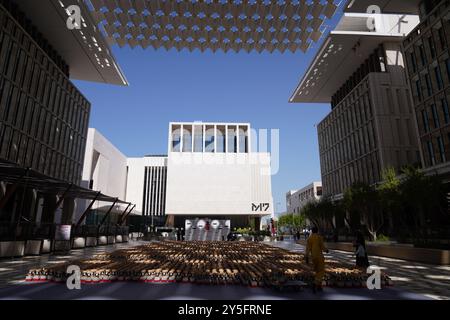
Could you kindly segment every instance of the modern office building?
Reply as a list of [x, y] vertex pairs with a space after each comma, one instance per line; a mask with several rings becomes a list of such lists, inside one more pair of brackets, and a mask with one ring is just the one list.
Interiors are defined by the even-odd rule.
[[[107, 44], [91, 19], [88, 13], [82, 11], [83, 23], [82, 30], [71, 30], [67, 28], [68, 13], [62, 1], [45, 1], [3, 0], [0, 4], [0, 158], [2, 165], [0, 179], [2, 183], [0, 194], [2, 196], [0, 221], [13, 221], [21, 217], [35, 222], [38, 217], [44, 222], [53, 222], [55, 218], [55, 208], [62, 204], [59, 199], [70, 184], [74, 187], [66, 193], [64, 204], [67, 221], [72, 220], [74, 199], [81, 195], [80, 187], [90, 110], [90, 103], [73, 84], [70, 78], [124, 85], [128, 84], [119, 68], [118, 68]], [[31, 176], [35, 180], [25, 183]], [[43, 205], [43, 213], [38, 212]]]
[[286, 207], [287, 213], [295, 214], [299, 214], [304, 206], [308, 203], [312, 201], [317, 201], [321, 199], [322, 195], [322, 182], [314, 182], [309, 185], [299, 190], [291, 190], [286, 193]]
[[256, 228], [260, 227], [260, 217], [273, 214], [273, 203], [271, 185], [270, 153], [252, 152], [251, 129], [249, 123], [208, 123], [194, 122], [192, 123], [171, 123], [169, 127], [166, 213], [170, 223], [177, 227], [184, 227], [186, 220], [204, 219], [221, 220], [231, 220], [231, 227], [252, 225]]
[[408, 8], [402, 11], [398, 1], [379, 1], [382, 14], [369, 15], [365, 13], [370, 4], [377, 4], [369, 1], [350, 1], [344, 10], [344, 14], [334, 30], [330, 32], [305, 75], [291, 97], [289, 102], [304, 103], [330, 103], [332, 111], [317, 126], [318, 130], [323, 192], [324, 196], [339, 196], [356, 181], [374, 184], [380, 181], [383, 170], [391, 166], [398, 171], [405, 165], [421, 163], [417, 135], [417, 127], [409, 85], [405, 68], [406, 61], [402, 49], [402, 43], [405, 38], [419, 23], [419, 16], [408, 12], [410, 6], [403, 2]]
[[450, 92], [450, 58], [449, 54], [450, 34], [450, 1], [422, 1], [420, 8], [421, 22], [406, 38], [403, 42], [408, 68], [408, 72], [414, 104], [414, 110], [416, 115], [421, 148], [423, 157], [422, 161], [426, 172], [438, 173], [448, 178], [450, 171], [450, 114], [449, 110]]
[[43, 239], [53, 239], [55, 224], [82, 223], [76, 219], [76, 199], [95, 199], [111, 203], [115, 198], [80, 186], [91, 104], [70, 80], [75, 79], [122, 85], [128, 84], [113, 57], [106, 41], [84, 6], [80, 6], [80, 28], [68, 29], [68, 22], [71, 13], [63, 1], [53, 0], [44, 1], [2, 0], [0, 4], [0, 216], [0, 255], [20, 255], [28, 251], [37, 252], [30, 245], [40, 249]]

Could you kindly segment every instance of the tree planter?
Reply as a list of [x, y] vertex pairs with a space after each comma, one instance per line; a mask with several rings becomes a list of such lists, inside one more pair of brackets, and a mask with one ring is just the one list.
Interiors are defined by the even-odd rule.
[[77, 237], [73, 239], [72, 247], [73, 249], [77, 249], [86, 247], [86, 239], [82, 237]]
[[25, 255], [40, 255], [41, 251], [42, 243], [44, 241], [40, 240], [27, 240], [24, 252]]
[[24, 255], [25, 245], [25, 241], [1, 241], [0, 244], [0, 257], [21, 257]]

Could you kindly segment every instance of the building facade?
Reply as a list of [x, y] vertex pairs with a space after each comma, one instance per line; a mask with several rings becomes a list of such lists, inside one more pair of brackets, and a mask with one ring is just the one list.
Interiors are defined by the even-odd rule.
[[126, 200], [136, 204], [136, 209], [134, 213], [145, 217], [145, 222], [152, 226], [164, 226], [166, 223], [166, 198], [168, 162], [166, 155], [156, 155], [152, 156], [147, 156], [140, 158], [127, 158], [127, 185]]
[[314, 182], [309, 185], [299, 190], [292, 190], [286, 193], [286, 208], [288, 214], [297, 214], [301, 213], [302, 208], [307, 204], [312, 201], [318, 201], [321, 199], [323, 191], [321, 182]]
[[90, 108], [90, 104], [69, 79], [70, 68], [57, 52], [49, 44], [22, 12], [10, 2], [5, 2], [0, 8], [0, 126], [0, 159], [12, 162], [58, 179], [78, 184], [80, 184]]
[[402, 48], [402, 40], [419, 22], [418, 15], [398, 14], [383, 14], [374, 16], [373, 29], [368, 28], [368, 15], [351, 12], [345, 12], [337, 26], [328, 36], [302, 81], [291, 98], [291, 102], [316, 103], [331, 103], [332, 111], [317, 125], [323, 189], [324, 196], [340, 197], [353, 183], [361, 182], [373, 185], [382, 179], [383, 170], [391, 167], [399, 172], [403, 166], [421, 163], [420, 154], [418, 145], [416, 124], [410, 90], [405, 69], [405, 60]]
[[253, 225], [259, 229], [260, 217], [273, 214], [273, 202], [271, 188], [270, 155], [266, 153], [251, 152], [251, 132], [250, 123], [208, 123], [194, 122], [192, 123], [171, 123], [169, 127], [167, 191], [166, 212], [170, 223], [178, 227], [184, 227], [186, 220], [195, 219], [200, 217], [221, 220], [231, 219], [231, 227]]
[[417, 121], [419, 139], [423, 158], [422, 163], [426, 171], [436, 171], [441, 174], [448, 174], [450, 170], [450, 113], [449, 109], [450, 93], [450, 58], [449, 54], [450, 32], [450, 1], [424, 1], [421, 5], [421, 22], [406, 38], [403, 43], [404, 49], [408, 64], [408, 73], [414, 104], [414, 109]]
[[[0, 200], [0, 222], [7, 224], [19, 220], [31, 223], [70, 223], [74, 217], [75, 201], [76, 196], [87, 196], [80, 190], [90, 110], [91, 106], [89, 102], [71, 81], [71, 78], [110, 83], [118, 83], [117, 78], [124, 80], [119, 84], [127, 84], [110, 53], [108, 46], [84, 10], [84, 31], [67, 29], [67, 13], [63, 3], [53, 0], [41, 2], [17, 0], [1, 0], [0, 5]], [[94, 57], [100, 62], [109, 60], [109, 65], [100, 70], [93, 62]], [[6, 227], [5, 238], [9, 238], [11, 229]], [[98, 43], [96, 47], [91, 45], [92, 38]], [[69, 194], [68, 186], [75, 186]]]
[[[251, 129], [249, 124], [231, 123], [195, 123], [170, 123], [169, 129], [168, 155], [159, 155], [128, 158], [124, 155], [95, 129], [89, 129], [86, 157], [83, 173], [83, 182], [96, 190], [107, 190], [110, 195], [120, 197], [133, 204], [129, 217], [130, 224], [160, 227], [165, 226], [170, 227], [185, 228], [187, 224], [209, 223], [226, 228], [252, 225], [256, 228], [260, 228], [260, 217], [273, 215], [273, 204], [271, 188], [270, 154], [251, 151]], [[228, 233], [206, 234], [191, 233], [192, 239], [220, 239]], [[108, 211], [108, 205], [98, 202], [93, 208], [93, 215]], [[116, 209], [119, 214], [124, 205]], [[97, 217], [89, 221], [98, 221]], [[196, 230], [195, 225], [190, 231]]]

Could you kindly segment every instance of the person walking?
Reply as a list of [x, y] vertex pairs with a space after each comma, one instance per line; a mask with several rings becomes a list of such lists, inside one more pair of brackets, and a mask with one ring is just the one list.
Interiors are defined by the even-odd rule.
[[362, 232], [358, 231], [356, 236], [356, 240], [354, 245], [355, 247], [356, 263], [356, 267], [361, 268], [368, 268], [370, 265], [368, 258], [365, 241], [364, 234], [363, 236]]
[[309, 263], [309, 257], [311, 256], [313, 267], [315, 274], [315, 280], [313, 286], [313, 292], [316, 293], [316, 291], [322, 291], [322, 283], [325, 273], [325, 260], [323, 255], [323, 251], [328, 253], [328, 248], [325, 248], [324, 241], [322, 236], [318, 234], [318, 229], [315, 225], [312, 229], [312, 233], [309, 237], [307, 241], [305, 256], [306, 263]]

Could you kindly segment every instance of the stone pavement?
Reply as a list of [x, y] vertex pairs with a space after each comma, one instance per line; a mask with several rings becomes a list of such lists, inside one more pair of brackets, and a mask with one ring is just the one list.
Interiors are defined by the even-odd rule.
[[[325, 288], [323, 293], [314, 295], [308, 290], [298, 293], [279, 293], [267, 288], [251, 288], [240, 286], [215, 286], [184, 284], [156, 284], [125, 282], [86, 285], [82, 285], [82, 290], [68, 290], [64, 284], [46, 283], [26, 283], [24, 279], [29, 269], [53, 263], [63, 262], [72, 259], [90, 257], [95, 254], [143, 244], [144, 242], [131, 241], [128, 243], [73, 250], [69, 254], [47, 255], [14, 259], [0, 259], [0, 299], [179, 299], [183, 300], [194, 299], [306, 299], [350, 299], [355, 300], [390, 299], [448, 299], [450, 295], [450, 267], [432, 266], [381, 257], [371, 257], [371, 263], [379, 266], [387, 272], [395, 282], [395, 287], [381, 290], [349, 289]], [[353, 258], [350, 252], [331, 251], [327, 258], [339, 260], [344, 263], [353, 264]], [[290, 242], [279, 242], [270, 244], [298, 252], [303, 252], [304, 248], [300, 245]]]
[[[398, 259], [376, 256], [370, 256], [369, 259], [372, 266], [377, 266], [390, 276], [393, 281], [395, 287], [401, 289], [423, 295], [432, 299], [445, 300], [450, 300], [450, 266], [446, 266], [432, 265]], [[335, 250], [330, 250], [330, 253], [325, 255], [327, 259], [335, 260], [348, 265], [354, 265], [355, 261], [353, 253]], [[302, 253], [304, 252], [304, 246], [291, 242], [275, 242], [270, 244], [275, 246]]]

